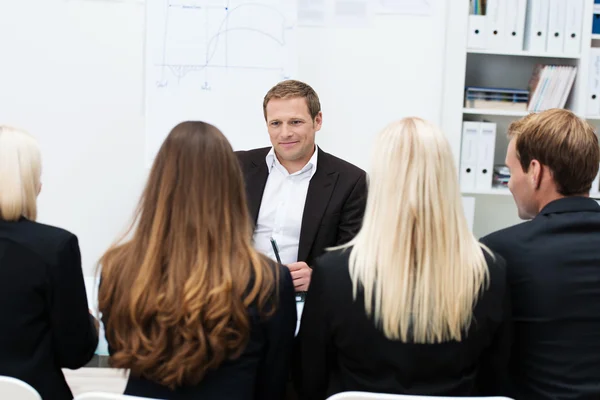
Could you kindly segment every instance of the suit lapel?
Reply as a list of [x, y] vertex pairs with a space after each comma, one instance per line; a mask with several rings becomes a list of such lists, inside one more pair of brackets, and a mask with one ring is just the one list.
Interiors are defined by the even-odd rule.
[[298, 261], [306, 261], [309, 255], [323, 217], [336, 184], [339, 172], [328, 169], [327, 154], [319, 150], [317, 170], [310, 182], [307, 194], [302, 220], [299, 243], [298, 256]]
[[268, 177], [268, 169], [264, 157], [252, 161], [252, 166], [248, 171], [246, 177], [246, 184], [247, 198], [249, 210], [254, 224], [256, 224], [264, 191]]

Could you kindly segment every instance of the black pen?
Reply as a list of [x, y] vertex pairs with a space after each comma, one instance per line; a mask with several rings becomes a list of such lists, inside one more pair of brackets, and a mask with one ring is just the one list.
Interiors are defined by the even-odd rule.
[[270, 240], [275, 256], [278, 263], [281, 264], [281, 258], [280, 260], [279, 250], [276, 242], [272, 236], [270, 239]]

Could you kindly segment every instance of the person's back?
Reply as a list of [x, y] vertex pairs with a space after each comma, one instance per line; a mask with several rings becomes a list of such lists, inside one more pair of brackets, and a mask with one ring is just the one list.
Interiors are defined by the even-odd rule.
[[519, 398], [600, 399], [600, 205], [590, 198], [575, 197], [557, 200], [547, 205], [534, 220], [487, 236], [482, 241], [505, 257], [510, 268], [508, 273], [513, 306], [514, 333], [516, 341], [512, 353], [510, 371]]
[[102, 277], [99, 293], [99, 306], [106, 330], [111, 366], [131, 370], [125, 394], [175, 400], [200, 399], [229, 399], [233, 400], [280, 399], [284, 391], [291, 355], [291, 346], [296, 325], [294, 288], [289, 270], [255, 251], [251, 245], [252, 227], [246, 205], [243, 179], [238, 162], [226, 138], [213, 126], [200, 122], [184, 122], [175, 127], [164, 142], [154, 162], [130, 235], [107, 251], [100, 261]]
[[[486, 259], [489, 265], [491, 286], [481, 297], [474, 309], [473, 322], [463, 340], [431, 344], [423, 343], [407, 343], [387, 338], [364, 311], [364, 293], [360, 290], [354, 301], [353, 287], [348, 268], [350, 249], [345, 251], [337, 250], [318, 259], [313, 274], [313, 284], [320, 293], [318, 305], [311, 304], [316, 298], [308, 296], [302, 323], [318, 331], [315, 335], [327, 335], [334, 350], [329, 354], [332, 358], [328, 359], [323, 347], [315, 345], [311, 339], [304, 339], [302, 351], [307, 364], [303, 365], [305, 377], [305, 389], [312, 393], [316, 389], [312, 385], [323, 384], [322, 378], [328, 374], [327, 392], [358, 391], [439, 396], [470, 396], [483, 391], [497, 395], [501, 390], [494, 381], [494, 377], [485, 374], [503, 373], [507, 360], [497, 353], [509, 353], [510, 338], [504, 325], [508, 308], [499, 300], [505, 297], [505, 265], [500, 259], [495, 261], [488, 255]], [[304, 338], [313, 334], [303, 331]], [[318, 318], [319, 324], [310, 321]], [[311, 399], [320, 397], [306, 396]]]
[[600, 399], [600, 207], [595, 200], [585, 197], [598, 170], [599, 152], [597, 139], [591, 127], [566, 110], [551, 110], [527, 117], [511, 126], [509, 133], [511, 138], [506, 160], [511, 172], [510, 187], [522, 218], [532, 220], [494, 233], [483, 238], [482, 242], [501, 254], [507, 261], [515, 336], [509, 369], [513, 388], [511, 395], [518, 399]]
[[[77, 238], [72, 234], [64, 230], [35, 222], [36, 212], [35, 198], [39, 189], [39, 154], [33, 140], [23, 132], [0, 126], [0, 156], [4, 161], [0, 171], [0, 318], [0, 375], [10, 376], [27, 382], [39, 392], [43, 399], [71, 399], [72, 395], [60, 368], [78, 368], [83, 366], [93, 357], [98, 338], [92, 317], [89, 315]], [[19, 179], [15, 179], [14, 173], [19, 173]]]
[[[383, 131], [375, 143], [367, 206], [362, 229], [352, 242], [317, 259], [302, 318], [300, 333], [302, 372], [301, 392], [305, 399], [322, 399], [334, 393], [352, 391], [448, 396], [466, 396], [480, 394], [499, 394], [503, 389], [510, 345], [509, 312], [504, 259], [480, 247], [469, 230], [462, 211], [451, 151], [441, 132], [422, 120], [409, 117]], [[443, 205], [436, 203], [441, 193], [446, 197]]]

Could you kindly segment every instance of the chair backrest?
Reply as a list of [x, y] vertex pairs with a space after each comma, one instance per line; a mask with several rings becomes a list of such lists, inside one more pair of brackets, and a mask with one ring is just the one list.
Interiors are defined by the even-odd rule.
[[120, 394], [100, 392], [89, 392], [83, 393], [75, 396], [74, 400], [161, 400], [159, 399], [154, 399], [143, 397], [139, 397]]
[[0, 399], [29, 400], [42, 400], [41, 397], [37, 391], [27, 383], [15, 378], [11, 377], [4, 376], [0, 376]]
[[465, 399], [473, 400], [514, 400], [506, 397], [448, 397], [430, 396], [408, 395], [385, 394], [362, 392], [344, 392], [333, 395], [326, 400], [467, 400]]

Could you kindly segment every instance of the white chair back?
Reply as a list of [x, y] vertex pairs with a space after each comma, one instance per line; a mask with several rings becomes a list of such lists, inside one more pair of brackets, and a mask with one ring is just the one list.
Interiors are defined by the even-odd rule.
[[143, 397], [132, 396], [120, 394], [100, 392], [89, 392], [83, 393], [75, 396], [74, 400], [161, 400], [159, 399], [154, 399]]
[[430, 396], [408, 395], [385, 394], [362, 392], [343, 392], [331, 396], [326, 400], [467, 400], [514, 400], [506, 397], [448, 397]]
[[31, 386], [25, 382], [15, 378], [11, 377], [4, 376], [0, 376], [0, 399], [23, 400], [42, 400], [38, 392]]

